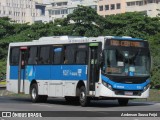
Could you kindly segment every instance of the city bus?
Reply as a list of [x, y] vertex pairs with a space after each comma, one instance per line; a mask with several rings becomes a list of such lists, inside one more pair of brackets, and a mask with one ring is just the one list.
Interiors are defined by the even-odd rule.
[[63, 97], [69, 102], [75, 101], [79, 101], [81, 106], [88, 106], [91, 100], [118, 100], [119, 105], [123, 106], [128, 104], [129, 99], [142, 98], [146, 98], [149, 96], [150, 82], [150, 70], [151, 62], [149, 46], [148, 42], [146, 40], [124, 36], [124, 37], [109, 36], [89, 37], [67, 36], [51, 36], [49, 37], [42, 37], [38, 40], [34, 40], [30, 42], [18, 42], [9, 44], [7, 64], [7, 73], [6, 71], [7, 79], [7, 90], [16, 93], [30, 94], [32, 102], [36, 103], [39, 102], [46, 102], [48, 97]]

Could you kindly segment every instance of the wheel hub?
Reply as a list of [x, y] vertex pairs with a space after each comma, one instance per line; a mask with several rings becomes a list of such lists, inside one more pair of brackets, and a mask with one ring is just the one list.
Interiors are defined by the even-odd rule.
[[36, 97], [36, 89], [34, 87], [32, 90], [32, 98], [35, 99]]
[[83, 102], [85, 98], [85, 93], [83, 92], [81, 92], [80, 96], [80, 100]]

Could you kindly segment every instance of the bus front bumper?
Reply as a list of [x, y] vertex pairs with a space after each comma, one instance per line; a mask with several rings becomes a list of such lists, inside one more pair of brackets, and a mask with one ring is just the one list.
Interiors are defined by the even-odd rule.
[[97, 91], [95, 96], [98, 97], [103, 97], [118, 98], [148, 98], [149, 96], [149, 89], [151, 88], [148, 88], [144, 91], [135, 91], [121, 90], [116, 90], [112, 89], [112, 90], [108, 88], [102, 84], [96, 85], [99, 86], [95, 88], [98, 89], [95, 91]]

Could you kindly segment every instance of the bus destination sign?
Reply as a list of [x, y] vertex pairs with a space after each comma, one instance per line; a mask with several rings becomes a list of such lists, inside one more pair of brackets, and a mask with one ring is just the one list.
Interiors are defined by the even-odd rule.
[[135, 41], [124, 41], [114, 40], [110, 40], [110, 45], [114, 46], [118, 46], [129, 47], [144, 47], [144, 43], [143, 42]]

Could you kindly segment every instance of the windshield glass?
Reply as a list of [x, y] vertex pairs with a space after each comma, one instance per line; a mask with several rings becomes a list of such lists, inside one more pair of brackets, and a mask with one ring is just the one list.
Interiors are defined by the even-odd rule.
[[111, 75], [128, 76], [148, 76], [150, 71], [150, 56], [149, 51], [148, 49], [140, 48], [131, 48], [115, 47], [111, 49], [105, 49], [104, 52], [104, 64], [103, 68], [102, 68], [105, 73]]

